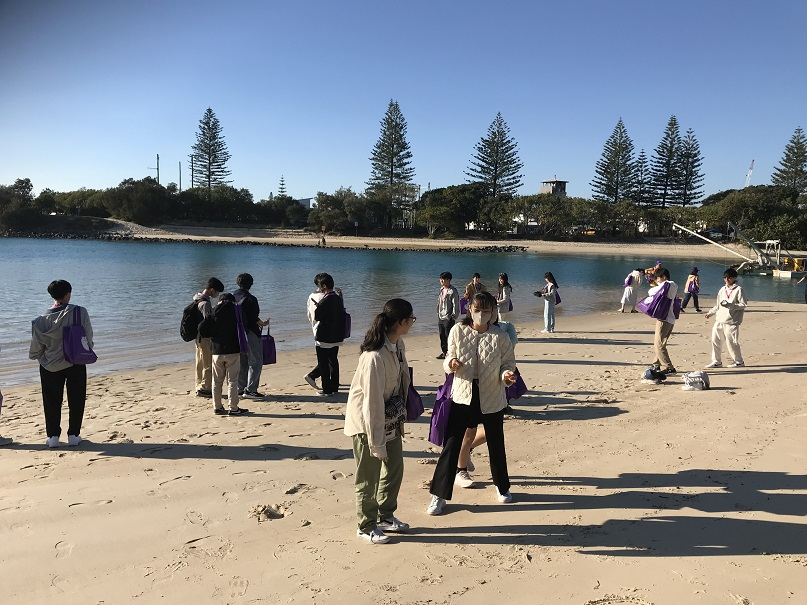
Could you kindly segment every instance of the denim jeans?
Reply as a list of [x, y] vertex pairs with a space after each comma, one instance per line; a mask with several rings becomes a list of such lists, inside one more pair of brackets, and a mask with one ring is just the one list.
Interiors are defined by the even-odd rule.
[[246, 332], [249, 348], [248, 353], [241, 354], [239, 375], [238, 376], [238, 391], [242, 393], [245, 391], [256, 392], [259, 388], [261, 373], [263, 365], [263, 346], [261, 337], [250, 331]]
[[549, 332], [554, 332], [555, 328], [555, 309], [554, 292], [552, 295], [553, 299], [544, 298], [545, 307], [544, 314], [545, 329]]

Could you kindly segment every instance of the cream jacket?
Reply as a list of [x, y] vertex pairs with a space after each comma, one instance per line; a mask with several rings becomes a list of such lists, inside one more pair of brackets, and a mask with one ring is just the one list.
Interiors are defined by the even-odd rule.
[[[505, 332], [495, 325], [490, 325], [486, 332], [479, 333], [470, 326], [460, 323], [453, 326], [448, 339], [448, 350], [444, 363], [445, 373], [454, 373], [451, 398], [454, 403], [467, 405], [471, 403], [473, 378], [478, 367], [481, 412], [485, 414], [495, 413], [505, 408], [507, 404], [503, 376], [506, 371], [515, 371], [516, 367], [513, 347], [509, 338]], [[455, 372], [449, 368], [449, 362], [455, 358], [462, 362], [463, 366]]]
[[747, 303], [741, 286], [735, 284], [732, 290], [726, 286], [722, 287], [718, 292], [715, 306], [708, 313], [715, 316], [715, 322], [719, 324], [738, 325], [742, 324]]
[[393, 344], [388, 341], [379, 350], [364, 352], [360, 355], [357, 368], [350, 387], [345, 415], [345, 424], [344, 433], [348, 436], [366, 433], [371, 454], [379, 458], [386, 458], [385, 411], [385, 402], [394, 394], [399, 394], [405, 399], [409, 389], [410, 379], [403, 338], [397, 340], [397, 354]]

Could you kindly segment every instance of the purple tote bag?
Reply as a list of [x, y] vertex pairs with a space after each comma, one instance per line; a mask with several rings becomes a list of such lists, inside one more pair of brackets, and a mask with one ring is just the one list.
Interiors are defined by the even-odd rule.
[[428, 441], [436, 446], [443, 447], [445, 443], [449, 417], [451, 408], [451, 391], [453, 383], [453, 373], [451, 374], [446, 374], [446, 379], [443, 385], [438, 388], [432, 414]]
[[414, 387], [413, 384], [413, 369], [409, 367], [410, 382], [406, 402], [407, 416], [406, 421], [411, 422], [416, 420], [424, 413], [424, 406], [421, 397]]
[[75, 306], [73, 310], [72, 324], [63, 329], [63, 352], [65, 360], [69, 363], [76, 365], [85, 365], [97, 362], [97, 356], [89, 346], [86, 337], [85, 331], [81, 323], [80, 306]]
[[664, 321], [668, 316], [671, 305], [673, 301], [669, 299], [667, 295], [670, 283], [666, 282], [653, 296], [649, 296], [638, 302], [637, 306], [642, 312], [655, 319]]
[[269, 330], [267, 326], [267, 333], [261, 335], [263, 356], [263, 365], [276, 364], [276, 347], [274, 338], [269, 334]]
[[526, 394], [528, 390], [526, 385], [517, 368], [514, 373], [517, 375], [516, 382], [505, 389], [506, 397], [508, 402], [513, 399], [517, 399]]
[[463, 298], [461, 298], [459, 303], [460, 309], [460, 314], [466, 314], [468, 309], [469, 299]]

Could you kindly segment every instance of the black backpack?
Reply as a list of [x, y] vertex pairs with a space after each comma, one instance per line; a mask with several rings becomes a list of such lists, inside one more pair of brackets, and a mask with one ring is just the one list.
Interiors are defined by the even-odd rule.
[[180, 328], [180, 335], [185, 342], [189, 342], [195, 340], [198, 334], [199, 324], [203, 321], [203, 316], [199, 308], [199, 301], [194, 301], [187, 306], [183, 310]]

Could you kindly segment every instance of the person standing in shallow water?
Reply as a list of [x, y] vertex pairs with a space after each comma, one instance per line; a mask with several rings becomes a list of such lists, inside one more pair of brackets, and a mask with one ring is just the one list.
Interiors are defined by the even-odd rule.
[[353, 438], [353, 451], [356, 464], [355, 487], [356, 492], [357, 536], [372, 544], [384, 544], [390, 541], [385, 532], [406, 532], [410, 526], [395, 517], [404, 468], [402, 449], [403, 418], [389, 416], [385, 413], [388, 402], [396, 395], [405, 399], [410, 385], [409, 370], [402, 336], [407, 334], [416, 320], [411, 304], [403, 299], [392, 299], [385, 304], [382, 313], [377, 315], [360, 348], [361, 353], [351, 385], [345, 415], [345, 434]]
[[[68, 439], [68, 446], [76, 446], [83, 440], [80, 435], [86, 399], [87, 381], [86, 366], [81, 364], [71, 364], [64, 358], [63, 343], [63, 334], [64, 328], [73, 324], [72, 320], [76, 306], [71, 304], [72, 287], [70, 283], [64, 280], [55, 280], [49, 284], [48, 291], [54, 302], [50, 309], [32, 322], [32, 338], [29, 353], [30, 359], [37, 360], [39, 364], [47, 436], [46, 445], [51, 448], [59, 447], [61, 431], [60, 419], [65, 387], [67, 392], [69, 410]], [[93, 349], [93, 334], [90, 319], [86, 309], [79, 307], [80, 311], [79, 315], [89, 348]]]

